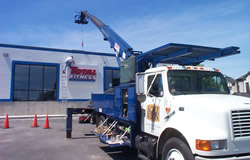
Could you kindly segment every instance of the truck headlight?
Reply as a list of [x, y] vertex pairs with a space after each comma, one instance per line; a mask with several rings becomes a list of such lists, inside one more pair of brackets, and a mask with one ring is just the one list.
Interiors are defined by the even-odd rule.
[[227, 144], [226, 140], [201, 140], [197, 139], [196, 142], [196, 149], [198, 150], [205, 151], [220, 150], [226, 150], [227, 148]]

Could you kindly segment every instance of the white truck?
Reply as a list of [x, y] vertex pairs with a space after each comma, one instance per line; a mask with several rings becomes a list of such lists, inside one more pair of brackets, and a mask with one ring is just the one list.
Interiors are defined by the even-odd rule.
[[[156, 141], [156, 151], [157, 155], [162, 157], [162, 159], [186, 160], [197, 159], [201, 160], [206, 159], [221, 159], [225, 160], [250, 159], [250, 99], [243, 97], [230, 95], [226, 82], [222, 74], [216, 70], [211, 68], [192, 66], [163, 66], [149, 69], [143, 73], [138, 73], [136, 83], [137, 91], [137, 95], [142, 96], [141, 100], [141, 129], [144, 134], [154, 136]], [[140, 150], [140, 145], [137, 146]]]
[[[144, 53], [135, 51], [116, 33], [108, 26], [84, 10], [81, 14], [76, 16], [76, 23], [83, 24], [88, 24], [87, 17], [97, 26], [104, 36], [104, 40], [108, 40], [112, 48], [116, 51], [118, 62], [123, 59], [120, 65], [120, 84], [102, 94], [92, 94], [91, 101], [91, 105], [95, 111], [97, 128], [95, 133], [99, 137], [101, 141], [108, 144], [112, 147], [123, 146], [128, 146], [137, 148], [140, 158], [149, 159], [174, 160], [203, 160], [208, 159], [215, 160], [245, 160], [250, 159], [250, 99], [245, 97], [236, 96], [230, 95], [224, 76], [216, 69], [198, 66], [197, 65], [206, 60], [210, 60], [239, 53], [239, 47], [218, 48], [183, 44], [170, 43], [152, 50]], [[68, 112], [66, 130], [67, 135], [71, 136], [72, 127], [71, 124], [71, 115], [74, 111], [68, 107]]]

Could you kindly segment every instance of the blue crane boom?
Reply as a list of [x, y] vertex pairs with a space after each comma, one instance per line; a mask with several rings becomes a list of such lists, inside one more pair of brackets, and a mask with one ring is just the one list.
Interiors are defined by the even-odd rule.
[[109, 41], [110, 45], [110, 47], [114, 49], [115, 50], [118, 61], [119, 65], [120, 64], [120, 60], [118, 59], [122, 58], [124, 60], [128, 58], [132, 55], [134, 55], [138, 53], [138, 52], [133, 51], [133, 48], [124, 40], [113, 30], [107, 25], [105, 24], [100, 20], [96, 17], [90, 14], [86, 11], [82, 11], [80, 14], [75, 16], [75, 23], [82, 24], [88, 24], [88, 20], [89, 18], [92, 22], [100, 31], [103, 35], [105, 40]]
[[[186, 65], [197, 65], [201, 63], [206, 60], [214, 60], [217, 58], [228, 56], [240, 53], [239, 48], [233, 46], [225, 48], [219, 48], [203, 46], [183, 44], [174, 43], [170, 43], [151, 50], [143, 53], [138, 51], [134, 51], [132, 47], [124, 40], [113, 30], [96, 17], [90, 14], [86, 11], [82, 11], [80, 14], [75, 16], [75, 23], [82, 24], [87, 24], [89, 19], [93, 22], [103, 35], [105, 40], [109, 41], [111, 48], [114, 48], [117, 57], [118, 63], [122, 70], [124, 63], [120, 64], [120, 58], [129, 62], [125, 65], [127, 69], [128, 63], [136, 67], [135, 72], [131, 73], [132, 76], [136, 72], [143, 72], [150, 66], [155, 67], [159, 63], [173, 64]], [[126, 73], [127, 71], [123, 72]]]

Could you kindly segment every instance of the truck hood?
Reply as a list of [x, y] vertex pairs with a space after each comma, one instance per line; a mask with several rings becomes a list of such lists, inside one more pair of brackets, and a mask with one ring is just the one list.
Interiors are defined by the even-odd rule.
[[[227, 140], [228, 144], [228, 149], [234, 152], [234, 148], [239, 144], [236, 142], [228, 142], [234, 139], [232, 121], [232, 116], [231, 111], [238, 111], [243, 110], [245, 111], [250, 110], [250, 98], [238, 96], [231, 95], [213, 94], [205, 94], [201, 95], [186, 95], [174, 96], [171, 102], [171, 107], [175, 112], [174, 116], [169, 121], [173, 123], [170, 127], [177, 128], [187, 139], [193, 151], [198, 154], [209, 155], [209, 153], [201, 152], [195, 149], [195, 139], [208, 140]], [[246, 143], [249, 145], [250, 139], [247, 139]], [[245, 151], [243, 150], [238, 153], [244, 153]], [[224, 154], [223, 151], [219, 153]], [[214, 154], [218, 156], [218, 153]]]
[[223, 111], [228, 110], [233, 110], [250, 109], [250, 98], [239, 96], [232, 95], [212, 94], [205, 94], [201, 95], [186, 95], [174, 96], [173, 99], [173, 105], [179, 107], [190, 107], [198, 109], [210, 110], [214, 110], [219, 111], [219, 110]]
[[[205, 139], [206, 138], [212, 138], [216, 137], [219, 139], [223, 139], [229, 136], [230, 131], [228, 126], [232, 125], [231, 124], [231, 111], [246, 110], [250, 110], [250, 98], [238, 96], [231, 95], [213, 94], [205, 94], [201, 95], [186, 95], [174, 96], [171, 105], [176, 114], [176, 117], [180, 117], [179, 121], [181, 125], [185, 124], [188, 128], [184, 127], [183, 129], [188, 130], [186, 129], [196, 130], [197, 135], [201, 136], [200, 139], [204, 138], [200, 135], [206, 135]], [[211, 130], [216, 131], [216, 133], [211, 133]], [[197, 127], [199, 129], [197, 132]], [[210, 133], [209, 135], [206, 133]]]

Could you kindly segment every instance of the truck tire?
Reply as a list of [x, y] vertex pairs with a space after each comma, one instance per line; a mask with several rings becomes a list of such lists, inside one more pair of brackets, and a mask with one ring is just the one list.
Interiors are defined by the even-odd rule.
[[164, 145], [162, 152], [162, 160], [194, 160], [194, 157], [191, 151], [187, 145], [186, 143], [185, 143], [181, 140], [177, 138], [170, 138]]

